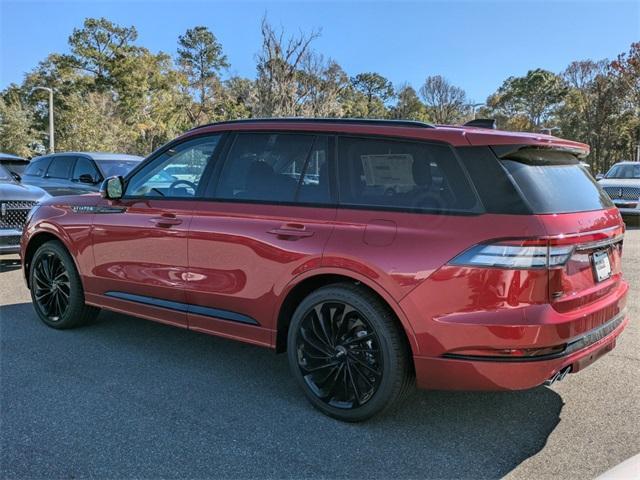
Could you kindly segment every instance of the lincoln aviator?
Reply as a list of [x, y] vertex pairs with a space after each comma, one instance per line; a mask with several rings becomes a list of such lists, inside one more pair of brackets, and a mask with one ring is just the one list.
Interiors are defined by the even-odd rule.
[[221, 122], [196, 128], [157, 150], [125, 176], [107, 177], [99, 194], [52, 197], [31, 210], [21, 241], [21, 258], [36, 313], [50, 327], [64, 329], [85, 324], [102, 308], [287, 353], [293, 378], [316, 409], [344, 421], [361, 421], [395, 406], [413, 388], [455, 390], [521, 390], [555, 382], [588, 366], [612, 349], [628, 321], [625, 308], [628, 288], [621, 271], [624, 224], [612, 201], [579, 162], [590, 152], [587, 145], [547, 135], [498, 131], [486, 120], [458, 126], [439, 126], [409, 121], [292, 118]]

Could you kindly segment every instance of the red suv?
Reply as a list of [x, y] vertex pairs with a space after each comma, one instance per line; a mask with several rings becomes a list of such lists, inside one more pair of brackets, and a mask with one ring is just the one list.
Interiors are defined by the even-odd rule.
[[363, 420], [391, 406], [416, 382], [421, 389], [516, 390], [535, 387], [580, 370], [613, 348], [626, 323], [625, 308], [628, 286], [620, 274], [624, 224], [612, 202], [578, 161], [589, 152], [586, 145], [545, 135], [507, 132], [473, 126], [438, 126], [406, 121], [280, 119], [224, 122], [196, 128], [159, 149], [126, 176], [106, 179], [101, 194], [52, 198], [31, 212], [21, 243], [22, 261], [36, 312], [47, 325], [63, 329], [84, 323], [102, 308], [287, 352], [293, 374], [312, 404], [328, 415], [347, 421]]

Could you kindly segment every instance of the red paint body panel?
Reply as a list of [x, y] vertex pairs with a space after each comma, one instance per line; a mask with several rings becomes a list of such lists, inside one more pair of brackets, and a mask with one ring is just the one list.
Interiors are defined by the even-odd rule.
[[[448, 264], [454, 258], [477, 244], [504, 239], [544, 239], [581, 245], [619, 237], [624, 229], [617, 209], [570, 214], [542, 215], [443, 215], [346, 208], [196, 200], [154, 199], [110, 201], [93, 194], [79, 197], [55, 197], [36, 209], [26, 228], [21, 244], [23, 262], [28, 262], [29, 243], [40, 234], [54, 235], [66, 246], [76, 262], [89, 304], [185, 328], [275, 348], [279, 311], [288, 294], [301, 282], [319, 275], [342, 275], [370, 287], [388, 304], [402, 324], [413, 355], [418, 385], [423, 388], [477, 390], [523, 389], [539, 385], [569, 364], [577, 372], [611, 349], [627, 321], [596, 343], [563, 357], [546, 360], [508, 362], [446, 358], [452, 354], [473, 351], [553, 347], [573, 341], [625, 311], [628, 287], [621, 274], [621, 248], [617, 246], [608, 252], [613, 276], [596, 284], [590, 262], [591, 249], [576, 250], [565, 267], [535, 270], [468, 267]], [[183, 139], [209, 132], [272, 130], [330, 132], [442, 141], [454, 146], [527, 144], [589, 152], [586, 145], [549, 136], [454, 127], [423, 128], [350, 124], [267, 122], [214, 125], [184, 134]], [[163, 300], [171, 307], [144, 304], [110, 295], [114, 292]]]
[[[238, 338], [255, 336], [256, 343], [271, 345], [273, 333], [277, 327], [273, 313], [279, 308], [282, 297], [278, 295], [292, 279], [308, 271], [316, 269], [320, 266], [324, 247], [331, 233], [336, 212], [336, 208], [314, 208], [219, 202], [196, 202], [189, 238], [189, 273], [186, 288], [186, 303], [223, 309], [249, 316], [259, 322], [259, 327], [240, 325], [224, 321], [216, 322], [210, 317], [189, 313], [189, 327], [203, 332], [219, 332], [223, 327], [226, 334], [234, 336], [237, 332]], [[276, 234], [276, 229], [286, 229], [291, 226], [291, 235]], [[302, 226], [299, 232], [296, 226]]]

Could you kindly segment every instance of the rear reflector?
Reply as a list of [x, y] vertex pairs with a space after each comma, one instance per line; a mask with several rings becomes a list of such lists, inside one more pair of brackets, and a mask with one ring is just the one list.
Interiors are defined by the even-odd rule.
[[571, 256], [576, 246], [570, 245], [551, 245], [550, 241], [546, 239], [535, 240], [500, 241], [493, 243], [478, 244], [459, 255], [449, 262], [450, 265], [518, 269], [536, 269], [563, 266]]
[[486, 360], [490, 359], [497, 360], [520, 360], [540, 358], [546, 358], [554, 356], [558, 356], [565, 353], [567, 344], [557, 345], [558, 346], [535, 348], [516, 348], [494, 349], [465, 349], [447, 353], [443, 356], [447, 358], [472, 359], [479, 359]]

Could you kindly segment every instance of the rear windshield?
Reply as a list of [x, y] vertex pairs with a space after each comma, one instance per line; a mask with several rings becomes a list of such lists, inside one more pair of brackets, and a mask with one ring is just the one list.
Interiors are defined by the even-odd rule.
[[525, 149], [500, 160], [509, 173], [534, 213], [542, 214], [551, 213], [567, 213], [589, 211], [610, 208], [614, 206], [609, 197], [599, 186], [593, 178], [580, 164], [577, 158], [569, 153], [538, 149]]

